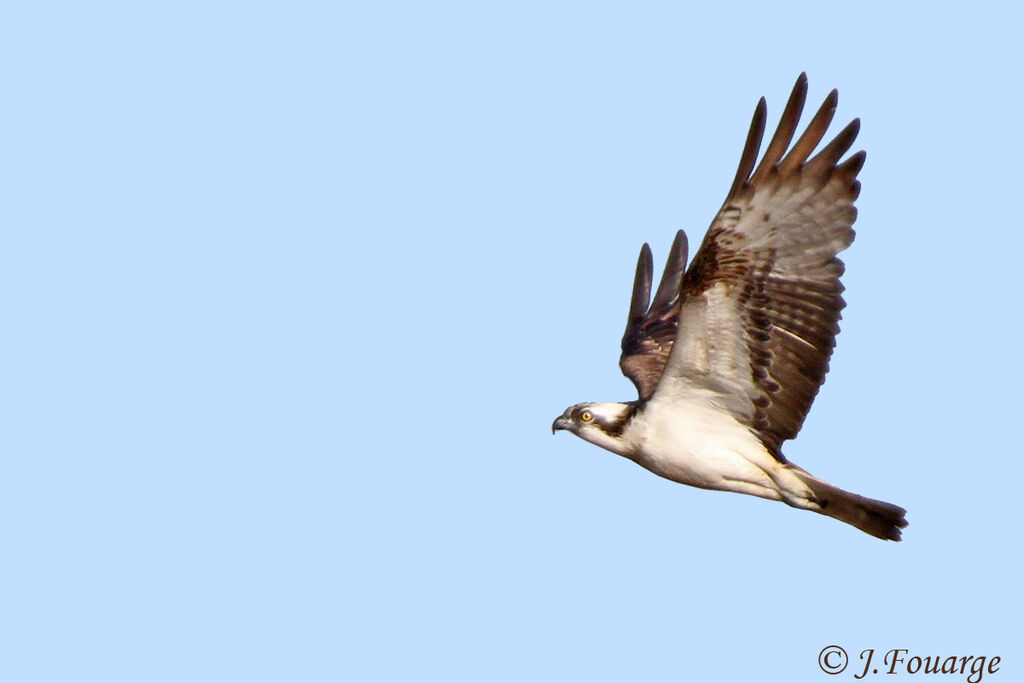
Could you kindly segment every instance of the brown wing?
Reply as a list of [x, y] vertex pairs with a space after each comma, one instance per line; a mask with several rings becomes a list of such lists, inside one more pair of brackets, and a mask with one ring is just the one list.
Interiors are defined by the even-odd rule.
[[639, 256], [626, 329], [622, 341], [621, 369], [637, 388], [641, 400], [647, 400], [653, 393], [667, 363], [672, 344], [676, 336], [680, 299], [680, 285], [686, 265], [688, 245], [685, 233], [681, 230], [676, 234], [654, 301], [649, 303], [653, 276], [653, 259], [650, 247], [645, 242]]
[[821, 141], [833, 117], [838, 93], [833, 90], [788, 153], [807, 94], [806, 74], [801, 74], [760, 164], [754, 168], [765, 126], [765, 100], [758, 103], [732, 188], [681, 283], [682, 299], [679, 329], [666, 375], [711, 378], [734, 398], [746, 397], [736, 416], [749, 424], [781, 460], [780, 443], [796, 436], [824, 379], [839, 327], [843, 265], [836, 255], [853, 242], [856, 211], [853, 204], [861, 188], [856, 178], [865, 160], [864, 152], [857, 152], [844, 162], [838, 162], [855, 141], [860, 121], [855, 119], [813, 158], [809, 156]]

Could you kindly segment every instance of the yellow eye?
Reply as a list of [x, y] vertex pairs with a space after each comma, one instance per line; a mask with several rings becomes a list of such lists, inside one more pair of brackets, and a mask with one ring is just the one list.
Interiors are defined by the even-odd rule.
[[586, 423], [593, 420], [593, 414], [589, 411], [583, 411], [580, 416], [581, 421]]

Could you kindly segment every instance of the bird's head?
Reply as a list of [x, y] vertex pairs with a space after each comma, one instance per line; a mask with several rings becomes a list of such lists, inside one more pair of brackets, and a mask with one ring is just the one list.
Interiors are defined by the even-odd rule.
[[624, 428], [636, 409], [635, 405], [622, 403], [598, 403], [582, 403], [570, 407], [552, 423], [552, 433], [561, 430], [566, 430], [589, 442], [624, 456], [628, 449], [622, 437]]

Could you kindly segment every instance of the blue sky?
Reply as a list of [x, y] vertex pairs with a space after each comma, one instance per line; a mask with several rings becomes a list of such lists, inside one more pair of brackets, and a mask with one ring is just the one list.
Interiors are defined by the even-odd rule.
[[[931, 6], [766, 4], [696, 9], [674, 4], [478, 4], [160, 3], [40, 4], [5, 10], [0, 27], [3, 334], [0, 679], [13, 681], [850, 680], [856, 666], [833, 679], [817, 668], [825, 645], [926, 655], [1001, 655], [1000, 680], [1020, 679], [1020, 402], [1019, 261], [1024, 242], [1016, 212], [1021, 154], [1019, 13], [1001, 4], [979, 2], [957, 11]], [[837, 124], [862, 117], [858, 147], [868, 151], [855, 244], [844, 254], [848, 305], [831, 373], [789, 458], [838, 486], [905, 506], [911, 523], [901, 544], [883, 543], [826, 518], [753, 498], [687, 489], [567, 435], [550, 436], [550, 421], [572, 402], [634, 398], [616, 365], [636, 254], [647, 240], [660, 267], [677, 228], [696, 245], [728, 189], [755, 102], [766, 95], [772, 126], [801, 70], [810, 76], [809, 108], [839, 88]]]

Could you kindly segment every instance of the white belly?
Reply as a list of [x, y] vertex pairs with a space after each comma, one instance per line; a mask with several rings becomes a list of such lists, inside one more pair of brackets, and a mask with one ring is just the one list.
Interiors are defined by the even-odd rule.
[[778, 500], [808, 495], [806, 487], [770, 454], [759, 438], [727, 412], [717, 408], [704, 396], [693, 396], [692, 400], [674, 401], [670, 406], [652, 400], [636, 418], [625, 436], [636, 445], [634, 461], [656, 474], [679, 483], [702, 488], [730, 491]]

